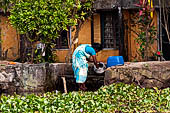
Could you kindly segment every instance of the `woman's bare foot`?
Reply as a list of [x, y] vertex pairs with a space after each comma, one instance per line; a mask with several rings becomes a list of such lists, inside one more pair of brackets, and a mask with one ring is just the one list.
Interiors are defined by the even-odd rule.
[[84, 83], [80, 83], [79, 85], [79, 89], [82, 91], [86, 91], [87, 89], [87, 88]]

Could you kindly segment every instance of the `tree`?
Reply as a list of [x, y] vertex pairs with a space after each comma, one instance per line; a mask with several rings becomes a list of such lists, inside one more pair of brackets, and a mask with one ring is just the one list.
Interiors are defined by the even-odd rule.
[[[49, 50], [47, 51], [52, 52], [52, 49], [55, 45], [54, 40], [59, 37], [61, 32], [64, 30], [68, 30], [69, 25], [70, 26], [79, 26], [79, 24], [83, 22], [91, 13], [92, 9], [92, 0], [83, 0], [85, 1], [77, 0], [11, 0], [14, 5], [12, 7], [10, 11], [10, 15], [9, 18], [10, 22], [17, 30], [21, 34], [26, 34], [27, 38], [33, 43], [39, 41], [44, 44], [45, 44], [45, 48], [44, 51]], [[44, 61], [42, 55], [43, 52], [35, 57], [35, 52], [38, 52], [35, 50], [31, 50], [33, 51], [27, 55], [31, 56], [29, 60], [29, 61], [39, 63], [37, 62], [42, 62]], [[48, 57], [45, 61], [52, 61], [51, 56], [45, 56]]]

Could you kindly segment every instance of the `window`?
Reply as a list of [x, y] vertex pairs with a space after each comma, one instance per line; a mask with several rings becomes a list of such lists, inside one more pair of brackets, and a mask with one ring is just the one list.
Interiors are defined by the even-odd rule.
[[69, 35], [68, 31], [64, 31], [66, 30], [62, 31], [61, 36], [60, 37], [56, 39], [56, 49], [67, 49], [68, 47], [68, 33]]
[[120, 35], [118, 19], [118, 12], [114, 11], [108, 11], [110, 12], [105, 12], [101, 13], [101, 30], [102, 34], [101, 32], [102, 36], [101, 35], [102, 39], [102, 42], [103, 48], [113, 48], [117, 49], [119, 46], [119, 37]]

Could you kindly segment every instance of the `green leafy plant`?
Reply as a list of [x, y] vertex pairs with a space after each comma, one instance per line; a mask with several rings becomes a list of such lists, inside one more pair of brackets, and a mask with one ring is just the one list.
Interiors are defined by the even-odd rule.
[[161, 90], [155, 87], [153, 89], [141, 88], [133, 84], [130, 85], [122, 83], [118, 83], [116, 84], [114, 83], [109, 86], [105, 86], [101, 87], [98, 91], [92, 92], [70, 92], [66, 94], [64, 93], [48, 92], [44, 94], [34, 95], [35, 94], [30, 94], [26, 96], [15, 95], [11, 96], [6, 96], [2, 95], [0, 99], [0, 112], [6, 113], [23, 112], [28, 112], [33, 113], [40, 112], [45, 113], [50, 112], [59, 113], [76, 112], [80, 113], [85, 112], [85, 113], [100, 112], [104, 113], [116, 112], [131, 113], [135, 112], [139, 113], [148, 112], [169, 112], [170, 110], [170, 98], [169, 94], [170, 92], [170, 88], [168, 88]]
[[157, 32], [155, 27], [153, 23], [151, 22], [153, 22], [153, 18], [151, 14], [154, 10], [150, 5], [147, 0], [140, 0], [138, 4], [134, 4], [138, 7], [139, 7], [139, 12], [135, 14], [134, 14], [132, 22], [133, 26], [136, 26], [138, 29], [139, 30], [134, 32], [137, 34], [136, 40], [135, 38], [138, 48], [138, 52], [141, 57], [143, 61], [147, 61], [149, 59], [150, 55], [154, 54], [151, 48], [151, 47], [156, 39], [156, 36]]
[[0, 7], [4, 13], [7, 13], [8, 9], [9, 9], [10, 5], [9, 5], [11, 0], [0, 0]]
[[34, 48], [30, 54], [32, 63], [33, 62], [50, 61], [52, 57], [52, 50], [55, 46], [55, 40], [60, 37], [60, 33], [64, 30], [68, 31], [68, 27], [71, 26], [76, 26], [78, 25], [80, 21], [84, 21], [89, 15], [91, 11], [92, 7], [92, 0], [86, 0], [82, 2], [81, 0], [29, 0], [16, 0], [14, 3], [13, 7], [11, 8], [10, 13], [9, 19], [11, 24], [18, 30], [20, 34], [26, 34], [26, 36], [29, 40], [30, 41], [32, 46], [33, 46], [35, 42], [39, 41], [44, 44], [45, 44], [45, 50], [46, 52], [47, 48], [49, 49], [47, 54], [44, 59], [45, 60], [40, 60], [44, 57], [41, 57], [43, 53], [38, 55], [34, 60], [35, 55], [35, 50]]

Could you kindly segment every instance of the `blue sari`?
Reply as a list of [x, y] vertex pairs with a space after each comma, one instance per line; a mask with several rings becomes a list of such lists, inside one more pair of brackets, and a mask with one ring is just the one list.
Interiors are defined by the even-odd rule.
[[79, 46], [75, 49], [75, 50], [72, 56], [72, 66], [74, 73], [74, 78], [76, 78], [76, 83], [83, 83], [85, 82], [87, 78], [88, 66], [88, 61], [86, 59], [90, 57], [90, 54], [88, 54], [85, 52], [85, 48], [90, 45], [86, 44], [83, 44]]

